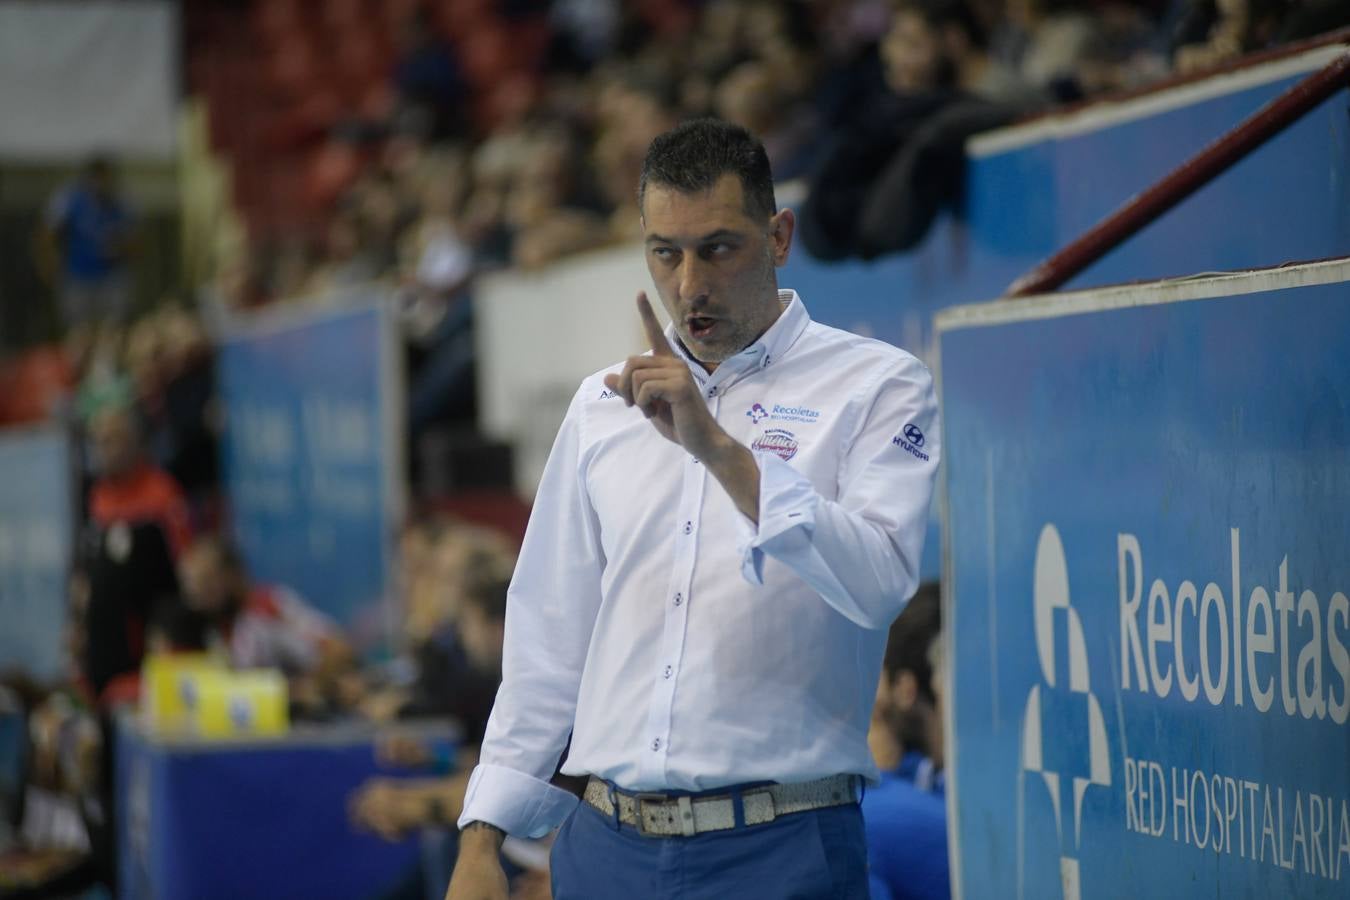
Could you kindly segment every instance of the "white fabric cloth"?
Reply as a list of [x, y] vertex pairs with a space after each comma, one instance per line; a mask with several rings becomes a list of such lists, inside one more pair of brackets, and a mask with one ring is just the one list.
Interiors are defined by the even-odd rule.
[[279, 668], [289, 674], [309, 673], [319, 662], [321, 649], [325, 642], [340, 639], [340, 630], [332, 620], [308, 604], [289, 588], [278, 585], [255, 585], [227, 635], [212, 635], [213, 642], [219, 640], [233, 668]]
[[631, 790], [702, 790], [751, 781], [796, 782], [849, 772], [877, 780], [866, 738], [888, 627], [914, 590], [938, 459], [939, 425], [931, 375], [915, 357], [894, 347], [814, 323], [795, 293], [783, 292], [784, 312], [762, 338], [709, 374], [689, 360], [712, 414], [731, 435], [752, 449], [761, 470], [759, 526], [742, 516], [714, 475], [603, 385], [604, 370], [586, 379], [574, 397], [544, 472], [508, 598], [503, 679], [459, 824], [482, 820], [513, 834], [538, 837], [560, 823], [577, 801], [548, 783], [571, 732], [565, 774], [593, 774]]
[[179, 4], [162, 0], [85, 0], [66, 2], [0, 2], [0, 159], [38, 160], [43, 162], [79, 160], [94, 153], [167, 161], [176, 157], [181, 62]]

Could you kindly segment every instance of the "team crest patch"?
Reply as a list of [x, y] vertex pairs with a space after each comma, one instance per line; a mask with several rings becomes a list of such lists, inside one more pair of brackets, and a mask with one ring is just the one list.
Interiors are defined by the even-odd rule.
[[794, 457], [798, 450], [798, 444], [792, 432], [781, 429], [769, 429], [751, 444], [752, 450], [772, 452], [786, 462]]

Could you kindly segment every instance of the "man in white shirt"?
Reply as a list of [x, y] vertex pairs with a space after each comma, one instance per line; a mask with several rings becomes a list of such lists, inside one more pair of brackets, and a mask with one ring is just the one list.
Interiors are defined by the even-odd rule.
[[[449, 900], [507, 896], [497, 852], [505, 833], [537, 838], [562, 824], [551, 857], [556, 898], [867, 897], [865, 840], [857, 801], [862, 781], [878, 779], [866, 738], [888, 627], [915, 589], [938, 454], [938, 417], [930, 374], [914, 357], [891, 346], [814, 323], [796, 293], [778, 290], [775, 269], [787, 262], [794, 225], [792, 210], [776, 210], [768, 161], [759, 142], [737, 126], [703, 120], [684, 124], [651, 143], [639, 188], [648, 268], [672, 323], [663, 333], [644, 294], [637, 304], [652, 351], [585, 379], [572, 402], [547, 464], [509, 594], [502, 684], [460, 819], [461, 847]], [[591, 776], [584, 802], [548, 783], [571, 736], [563, 774]]]

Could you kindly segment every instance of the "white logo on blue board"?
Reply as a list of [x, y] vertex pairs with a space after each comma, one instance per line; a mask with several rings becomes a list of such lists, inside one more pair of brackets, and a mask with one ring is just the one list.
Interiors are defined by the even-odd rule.
[[[1054, 524], [1046, 524], [1039, 535], [1034, 568], [1033, 609], [1036, 647], [1044, 683], [1031, 686], [1022, 720], [1021, 771], [1040, 774], [1053, 806], [1061, 856], [1060, 873], [1064, 900], [1080, 900], [1081, 891], [1078, 854], [1081, 838], [1083, 796], [1090, 786], [1110, 786], [1111, 777], [1104, 719], [1098, 700], [1090, 689], [1086, 644], [1080, 617], [1071, 605], [1067, 568], [1062, 542]], [[1062, 738], [1062, 729], [1052, 722], [1048, 730], [1042, 716], [1042, 697], [1066, 688], [1070, 695], [1078, 695], [1086, 706], [1088, 733], [1087, 776], [1076, 774], [1068, 777], [1046, 767], [1044, 748]], [[1067, 685], [1058, 682], [1055, 655], [1055, 610], [1063, 610], [1067, 629]], [[1067, 788], [1072, 791], [1071, 822], [1064, 822], [1060, 792]], [[1025, 830], [1026, 783], [1022, 781], [1018, 829], [1019, 839]], [[1066, 824], [1073, 830], [1066, 834]]]
[[234, 728], [241, 731], [249, 729], [253, 723], [253, 708], [247, 697], [231, 696], [227, 705], [227, 715]]

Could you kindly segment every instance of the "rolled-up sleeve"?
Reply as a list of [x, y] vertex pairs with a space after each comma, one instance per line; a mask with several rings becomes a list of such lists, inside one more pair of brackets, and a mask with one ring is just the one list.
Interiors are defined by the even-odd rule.
[[577, 803], [575, 796], [550, 784], [574, 721], [578, 688], [601, 595], [602, 556], [597, 519], [587, 497], [581, 464], [584, 411], [578, 391], [560, 429], [544, 471], [508, 595], [503, 656], [503, 678], [486, 731], [479, 762], [470, 779], [459, 826], [481, 820], [519, 837], [540, 837], [561, 823]]
[[783, 563], [814, 588], [835, 610], [864, 628], [887, 628], [918, 586], [919, 568], [940, 453], [939, 417], [931, 374], [916, 358], [908, 357], [861, 391], [854, 401], [859, 423], [843, 453], [837, 497], [827, 500], [806, 476], [772, 453], [755, 452], [760, 471], [759, 523], [742, 519], [742, 575], [753, 584], [763, 584], [767, 559]]

